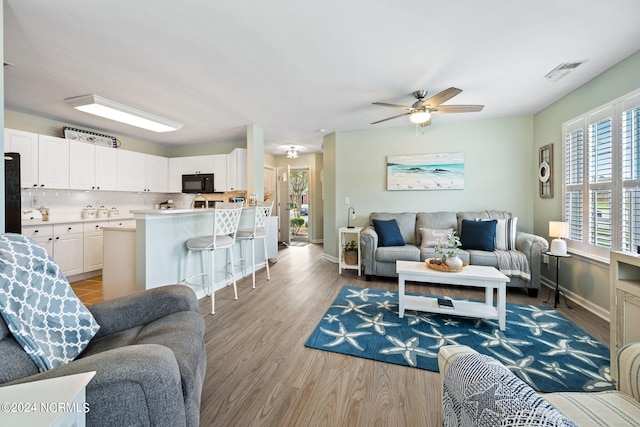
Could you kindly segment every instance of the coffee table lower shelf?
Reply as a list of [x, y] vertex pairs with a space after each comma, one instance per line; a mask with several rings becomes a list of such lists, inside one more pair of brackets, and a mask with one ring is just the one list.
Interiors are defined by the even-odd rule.
[[450, 314], [459, 316], [488, 319], [498, 319], [498, 311], [494, 306], [483, 303], [460, 300], [452, 300], [454, 305], [453, 309], [442, 308], [438, 306], [437, 298], [421, 296], [404, 295], [404, 304], [405, 310], [413, 310], [443, 314]]

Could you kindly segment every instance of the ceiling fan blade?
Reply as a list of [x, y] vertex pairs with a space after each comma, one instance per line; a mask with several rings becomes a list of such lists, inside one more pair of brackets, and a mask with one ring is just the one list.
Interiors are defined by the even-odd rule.
[[383, 122], [397, 118], [404, 116], [406, 116], [410, 114], [411, 113], [403, 113], [401, 114], [387, 118], [374, 122], [370, 123], [373, 124], [375, 124]]
[[403, 109], [410, 110], [412, 109], [412, 107], [395, 104], [380, 102], [374, 102], [371, 104], [377, 105], [390, 107]]
[[444, 90], [440, 92], [426, 100], [422, 103], [423, 107], [429, 107], [434, 108], [447, 101], [462, 92], [462, 90], [454, 87], [449, 88]]
[[481, 111], [484, 107], [484, 105], [442, 105], [437, 107], [430, 110], [432, 114], [458, 113], [477, 112]]

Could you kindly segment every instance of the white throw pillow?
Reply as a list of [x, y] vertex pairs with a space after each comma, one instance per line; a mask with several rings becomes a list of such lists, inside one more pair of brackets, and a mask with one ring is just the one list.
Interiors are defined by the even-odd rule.
[[447, 236], [453, 232], [453, 228], [445, 229], [437, 229], [419, 228], [421, 235], [421, 248], [430, 247], [435, 247], [442, 244], [443, 245], [447, 243]]
[[517, 217], [513, 217], [506, 219], [499, 219], [497, 220], [495, 240], [495, 246], [497, 250], [516, 250], [516, 233]]

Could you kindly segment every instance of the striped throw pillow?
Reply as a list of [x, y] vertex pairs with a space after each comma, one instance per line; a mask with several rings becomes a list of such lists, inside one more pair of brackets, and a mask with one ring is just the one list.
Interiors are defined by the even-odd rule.
[[517, 217], [514, 217], [506, 219], [497, 219], [495, 242], [495, 248], [498, 250], [516, 250], [516, 233]]

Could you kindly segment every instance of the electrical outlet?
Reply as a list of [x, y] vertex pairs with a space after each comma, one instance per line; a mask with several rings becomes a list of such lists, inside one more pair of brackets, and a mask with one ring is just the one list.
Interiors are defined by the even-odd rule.
[[351, 197], [345, 197], [344, 202], [344, 203], [348, 205], [349, 204], [351, 203], [350, 198]]
[[546, 254], [542, 254], [542, 262], [547, 265], [549, 265], [549, 255]]

